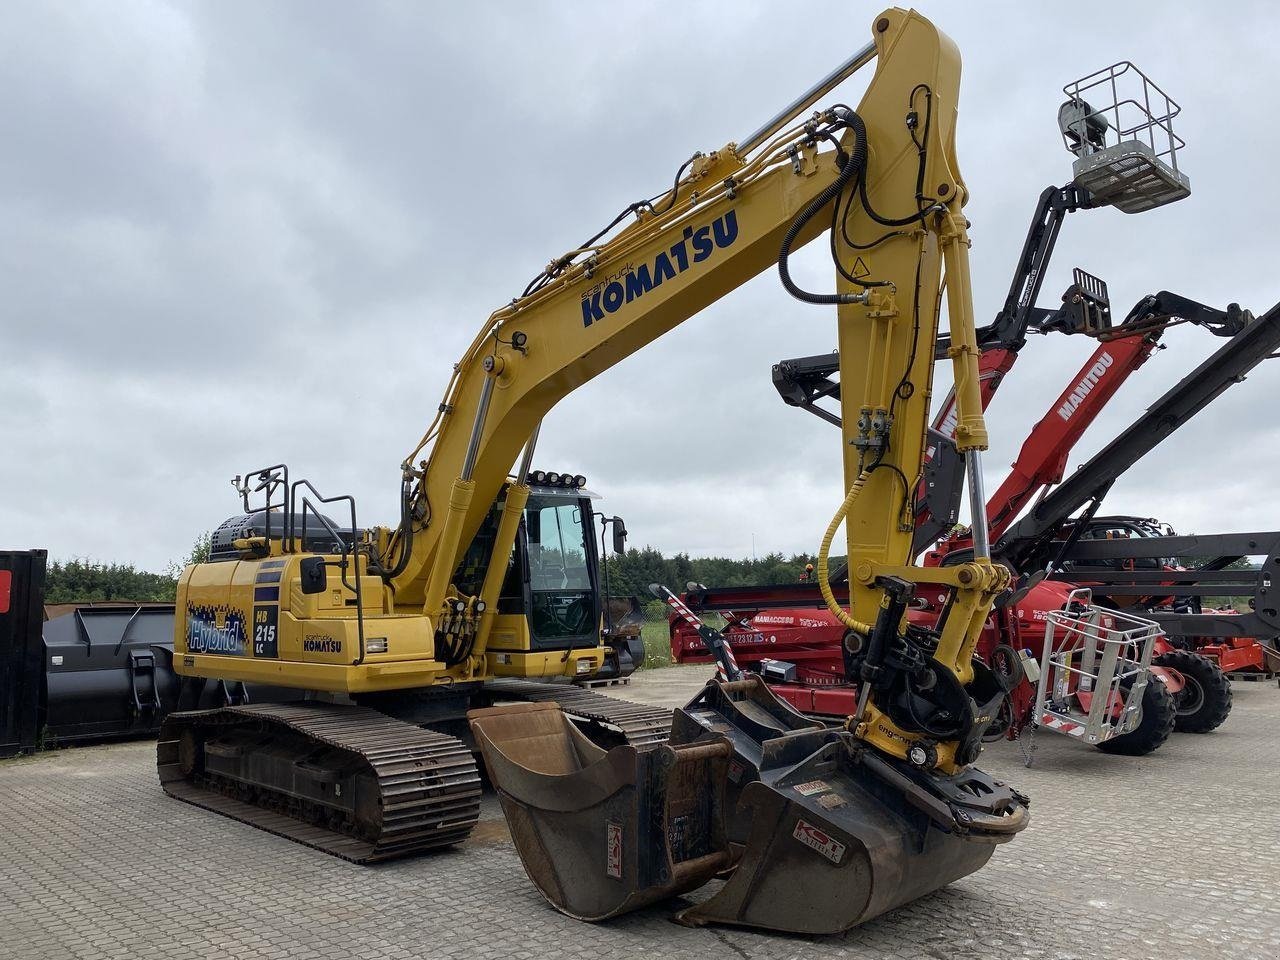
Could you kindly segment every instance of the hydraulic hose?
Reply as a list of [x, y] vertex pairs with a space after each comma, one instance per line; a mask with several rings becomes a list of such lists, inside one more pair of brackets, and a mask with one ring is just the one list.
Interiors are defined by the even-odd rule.
[[853, 111], [843, 107], [836, 107], [832, 111], [841, 124], [853, 130], [855, 142], [852, 153], [845, 160], [835, 180], [808, 204], [794, 220], [783, 239], [777, 262], [781, 283], [789, 294], [800, 301], [817, 305], [832, 305], [859, 302], [860, 296], [855, 294], [820, 294], [804, 290], [795, 283], [790, 274], [788, 260], [793, 245], [806, 224], [821, 210], [839, 196], [851, 180], [865, 169], [867, 157], [866, 129], [862, 119]]
[[870, 635], [873, 629], [872, 625], [858, 620], [842, 608], [835, 598], [829, 580], [829, 551], [836, 532], [848, 513], [870, 475], [870, 471], [863, 470], [852, 485], [828, 527], [822, 540], [818, 555], [817, 569], [820, 592], [829, 611], [847, 628], [865, 635]]

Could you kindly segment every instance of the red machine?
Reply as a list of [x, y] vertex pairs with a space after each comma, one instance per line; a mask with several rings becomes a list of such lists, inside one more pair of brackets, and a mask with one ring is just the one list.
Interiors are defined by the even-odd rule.
[[[1188, 320], [1223, 336], [1235, 336], [1252, 318], [1234, 306], [1223, 313], [1166, 292], [1142, 300], [1119, 327], [1110, 330], [1105, 286], [1077, 270], [1076, 283], [1063, 300], [1076, 307], [1075, 331], [1086, 329], [1100, 337], [1101, 344], [1027, 439], [1009, 476], [987, 505], [992, 540], [999, 540], [1035, 495], [1062, 481], [1069, 451], [1126, 379], [1148, 359], [1168, 325]], [[846, 631], [821, 603], [817, 589], [802, 584], [774, 588], [690, 591], [689, 600], [696, 609], [728, 609], [753, 611], [725, 632], [742, 661], [759, 667], [775, 685], [776, 692], [804, 712], [840, 717], [852, 713], [857, 690], [846, 681]], [[1150, 752], [1167, 736], [1169, 706], [1161, 702], [1160, 687], [1177, 698], [1178, 728], [1201, 733], [1219, 726], [1230, 710], [1230, 689], [1217, 664], [1173, 646], [1162, 637], [1156, 642], [1153, 672], [1164, 684], [1152, 685], [1143, 728], [1102, 747], [1132, 753]], [[997, 726], [1013, 737], [1028, 720], [1034, 693], [1031, 683], [1021, 683], [1020, 649], [1043, 653], [1044, 627], [1051, 611], [1062, 610], [1074, 586], [1035, 578], [991, 617], [978, 652], [990, 663], [1002, 663], [1013, 687], [1011, 712]], [[990, 400], [1023, 343], [983, 351], [984, 403]], [[680, 621], [672, 621], [672, 649], [677, 661], [705, 659], [706, 651]], [[966, 532], [949, 537], [926, 555], [926, 562], [942, 564], [963, 559], [970, 547]], [[935, 623], [945, 607], [947, 596], [918, 595], [911, 616], [926, 625]], [[1261, 657], [1260, 647], [1244, 655], [1248, 642], [1232, 641], [1228, 662]], [[931, 452], [935, 470], [947, 453], [941, 441]], [[934, 427], [945, 438], [947, 403]], [[839, 385], [825, 388], [822, 395], [833, 396]], [[928, 502], [917, 509], [928, 519]], [[807, 358], [812, 373], [819, 358]], [[1183, 420], [1207, 401], [1182, 414]]]

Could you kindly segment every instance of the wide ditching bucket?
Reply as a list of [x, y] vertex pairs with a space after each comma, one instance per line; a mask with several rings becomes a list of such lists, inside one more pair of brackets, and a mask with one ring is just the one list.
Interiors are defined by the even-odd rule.
[[674, 717], [672, 742], [691, 740], [712, 733], [728, 738], [736, 748], [727, 792], [735, 802], [726, 829], [733, 843], [746, 845], [732, 877], [713, 897], [677, 916], [685, 924], [721, 923], [808, 934], [837, 934], [980, 869], [990, 858], [996, 844], [1009, 839], [1028, 822], [1020, 796], [975, 769], [950, 778], [930, 776], [882, 756], [843, 731], [822, 726], [777, 698], [759, 676], [736, 682], [712, 682]]
[[677, 920], [692, 925], [720, 923], [807, 934], [836, 934], [938, 889], [981, 868], [990, 859], [996, 843], [1009, 839], [1020, 825], [1009, 824], [1009, 832], [960, 834], [943, 826], [915, 806], [910, 789], [885, 779], [867, 751], [846, 734], [833, 733], [829, 741], [804, 761], [778, 775], [747, 784], [741, 795], [735, 819], [748, 825], [745, 851], [731, 879], [712, 898], [679, 914]]
[[471, 711], [468, 718], [492, 782], [499, 795], [516, 848], [527, 873], [542, 895], [561, 912], [582, 920], [599, 921], [696, 888], [732, 864], [724, 829], [724, 788], [732, 747], [724, 738], [713, 738], [683, 746], [660, 745], [642, 749], [624, 745], [605, 752], [582, 735], [553, 703], [531, 703]]

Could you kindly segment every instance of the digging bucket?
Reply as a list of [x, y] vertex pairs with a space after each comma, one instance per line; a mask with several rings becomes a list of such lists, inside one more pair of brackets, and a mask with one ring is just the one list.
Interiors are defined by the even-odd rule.
[[556, 909], [579, 920], [600, 921], [697, 888], [732, 864], [724, 830], [724, 786], [732, 746], [726, 739], [713, 737], [680, 746], [660, 745], [642, 749], [622, 745], [607, 752], [595, 746], [568, 721], [555, 703], [529, 703], [470, 711], [468, 720], [502, 805], [515, 846], [531, 882]]
[[981, 868], [990, 858], [996, 844], [1010, 838], [1027, 823], [1025, 802], [978, 771], [967, 771], [940, 789], [972, 800], [971, 806], [940, 800], [936, 789], [925, 789], [908, 774], [844, 734], [831, 731], [826, 743], [788, 770], [774, 770], [743, 787], [734, 818], [746, 825], [745, 851], [732, 877], [712, 898], [679, 914], [677, 920], [688, 925], [727, 924], [806, 934], [836, 934], [940, 888]]

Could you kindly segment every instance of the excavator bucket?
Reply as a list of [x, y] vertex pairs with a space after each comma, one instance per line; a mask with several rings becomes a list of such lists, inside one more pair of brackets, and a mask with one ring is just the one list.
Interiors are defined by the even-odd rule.
[[712, 681], [687, 707], [676, 712], [670, 742], [643, 750], [620, 746], [606, 753], [581, 735], [553, 704], [526, 704], [473, 711], [468, 716], [527, 873], [549, 902], [564, 913], [585, 920], [602, 920], [693, 889], [737, 864], [732, 876], [714, 896], [676, 917], [688, 925], [723, 923], [810, 934], [836, 934], [977, 870], [988, 861], [995, 846], [1027, 825], [1025, 798], [974, 769], [949, 778], [921, 774], [904, 763], [884, 758], [845, 732], [810, 720], [777, 699], [758, 676], [731, 682]]
[[712, 683], [674, 718], [672, 743], [714, 732], [733, 742], [735, 755], [729, 771], [731, 796], [737, 774], [736, 806], [731, 811], [727, 834], [746, 847], [731, 878], [712, 898], [681, 913], [677, 919], [689, 925], [724, 923], [806, 934], [836, 934], [978, 870], [989, 860], [996, 844], [1010, 838], [1027, 823], [1025, 799], [976, 770], [922, 784], [915, 770], [882, 757], [848, 734], [816, 724], [776, 698], [759, 677], [732, 683]]
[[915, 805], [921, 800], [911, 785], [875, 768], [876, 760], [846, 734], [834, 733], [831, 740], [804, 761], [778, 775], [750, 783], [742, 792], [735, 816], [749, 825], [744, 854], [730, 880], [710, 899], [679, 914], [677, 920], [688, 925], [720, 923], [807, 934], [836, 934], [934, 891], [981, 868], [991, 857], [995, 844], [1011, 838], [1021, 824], [1000, 832], [972, 831], [966, 836], [951, 828], [949, 813], [935, 818]]
[[697, 888], [731, 865], [729, 846], [724, 833], [724, 788], [732, 747], [725, 739], [710, 737], [682, 746], [659, 745], [643, 749], [622, 745], [607, 752], [595, 746], [569, 722], [555, 703], [528, 703], [471, 711], [468, 718], [491, 781], [499, 795], [517, 852], [533, 884], [556, 909], [579, 920], [600, 921]]

